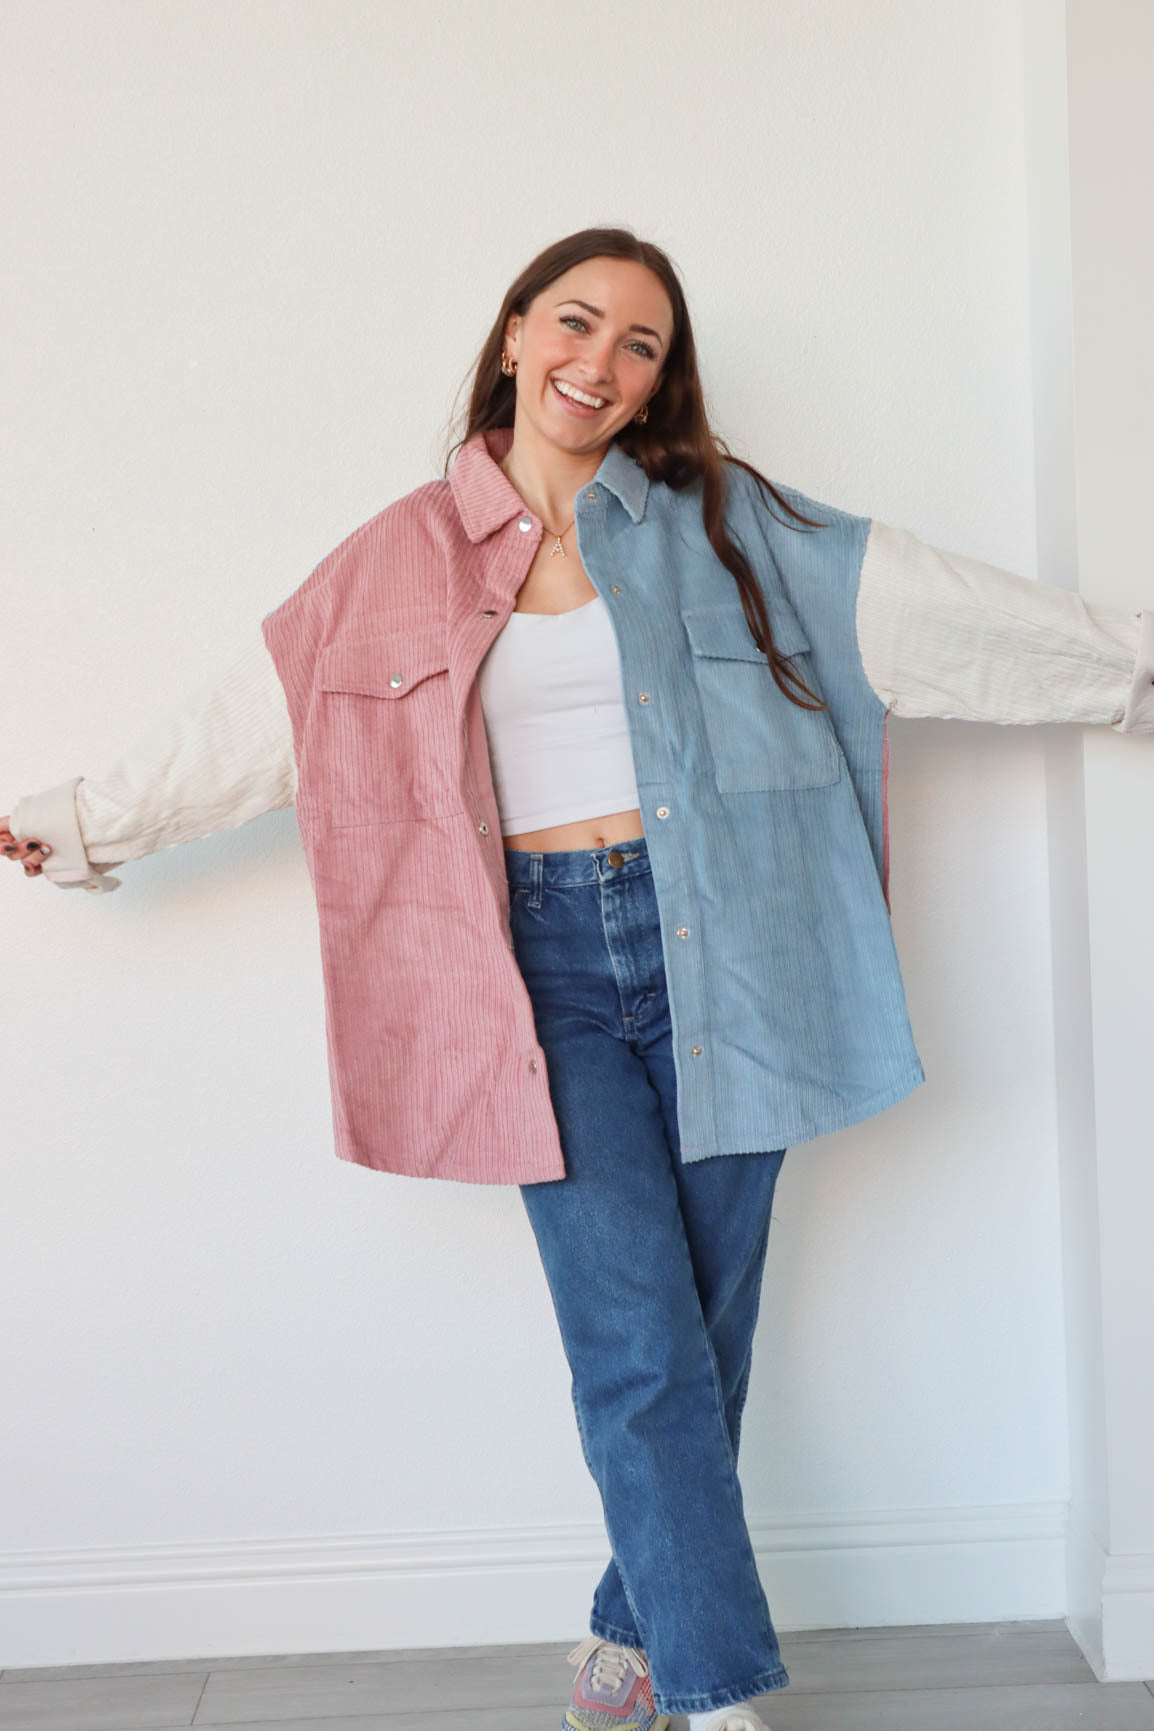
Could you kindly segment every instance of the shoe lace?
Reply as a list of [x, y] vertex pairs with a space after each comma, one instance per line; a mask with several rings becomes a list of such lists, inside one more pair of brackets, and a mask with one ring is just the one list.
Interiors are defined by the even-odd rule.
[[583, 1639], [568, 1655], [568, 1662], [581, 1668], [592, 1655], [596, 1654], [591, 1677], [592, 1686], [599, 1689], [606, 1680], [614, 1691], [623, 1682], [627, 1667], [631, 1665], [638, 1675], [645, 1676], [649, 1671], [648, 1661], [642, 1651], [632, 1647], [619, 1645], [592, 1634]]
[[769, 1731], [769, 1729], [757, 1715], [745, 1709], [736, 1709], [729, 1712], [728, 1716], [718, 1720], [715, 1726], [711, 1724], [708, 1731]]

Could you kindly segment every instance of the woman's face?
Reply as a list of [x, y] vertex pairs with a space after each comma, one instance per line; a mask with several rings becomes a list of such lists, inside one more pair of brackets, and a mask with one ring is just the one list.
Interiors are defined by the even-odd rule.
[[[673, 310], [662, 283], [647, 267], [631, 261], [600, 257], [582, 262], [550, 284], [530, 305], [524, 317], [511, 316], [506, 330], [505, 351], [517, 361], [515, 416], [526, 417], [537, 434], [574, 454], [604, 448], [658, 388], [672, 337]], [[564, 396], [558, 386], [574, 387], [600, 406], [587, 406]]]

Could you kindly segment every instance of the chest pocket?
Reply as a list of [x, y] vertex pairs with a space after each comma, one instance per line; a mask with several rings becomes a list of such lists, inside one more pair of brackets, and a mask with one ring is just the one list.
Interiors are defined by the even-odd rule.
[[[739, 601], [684, 608], [681, 614], [692, 653], [693, 671], [700, 697], [719, 791], [740, 792], [818, 787], [838, 782], [844, 761], [828, 712], [804, 710], [788, 699], [774, 681], [766, 659], [754, 643]], [[817, 696], [822, 696], [808, 663], [809, 643], [795, 614], [781, 606], [770, 609], [775, 644], [781, 653], [795, 659], [799, 675]]]
[[322, 653], [318, 669], [318, 690], [311, 721], [311, 759], [315, 775], [314, 804], [335, 827], [448, 815], [462, 810], [445, 626], [424, 624], [332, 642]]

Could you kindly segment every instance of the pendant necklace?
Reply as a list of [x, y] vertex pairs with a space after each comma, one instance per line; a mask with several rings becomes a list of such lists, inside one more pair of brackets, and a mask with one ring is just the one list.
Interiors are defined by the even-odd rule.
[[555, 545], [551, 551], [550, 558], [559, 555], [566, 557], [567, 555], [562, 544], [562, 535], [568, 532], [568, 528], [573, 527], [572, 522], [567, 528], [555, 537]]

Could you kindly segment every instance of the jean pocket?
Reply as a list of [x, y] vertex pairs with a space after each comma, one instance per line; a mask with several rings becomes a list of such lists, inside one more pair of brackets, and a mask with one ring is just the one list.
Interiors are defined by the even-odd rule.
[[[764, 653], [756, 647], [739, 601], [684, 608], [681, 614], [691, 650], [693, 670], [718, 789], [728, 793], [828, 786], [840, 780], [844, 760], [828, 712], [800, 708], [776, 684]], [[791, 660], [809, 689], [821, 697], [809, 661], [809, 643], [795, 614], [778, 602], [769, 611], [776, 649]]]

